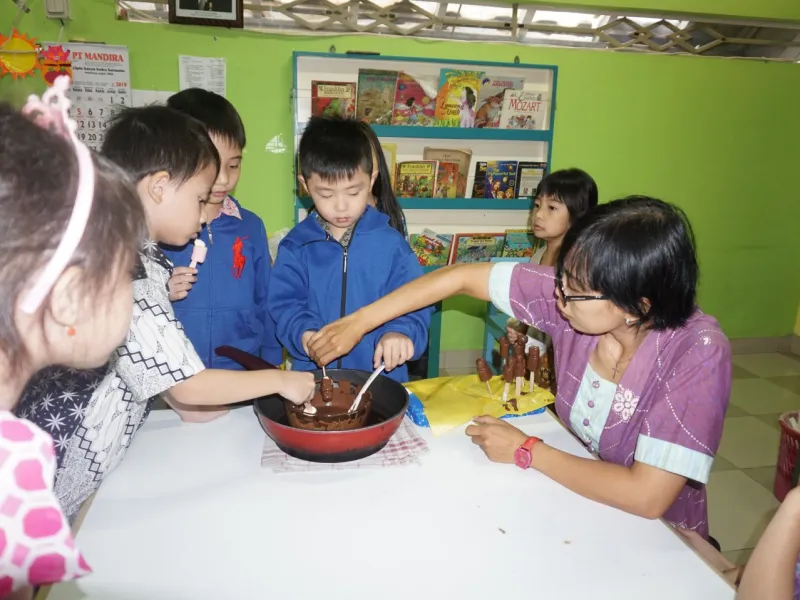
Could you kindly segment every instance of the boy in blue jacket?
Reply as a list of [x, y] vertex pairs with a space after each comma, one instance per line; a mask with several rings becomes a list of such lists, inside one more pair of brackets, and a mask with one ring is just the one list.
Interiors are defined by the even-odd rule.
[[169, 97], [168, 106], [200, 121], [206, 128], [220, 156], [220, 170], [205, 207], [206, 225], [199, 237], [208, 247], [206, 259], [194, 269], [190, 268], [192, 244], [179, 249], [167, 249], [166, 253], [176, 267], [170, 282], [170, 297], [177, 317], [206, 367], [222, 369], [242, 369], [236, 362], [215, 355], [215, 347], [229, 345], [260, 357], [276, 366], [282, 363], [282, 349], [275, 335], [274, 323], [267, 312], [267, 296], [271, 272], [271, 262], [264, 223], [258, 216], [243, 207], [230, 195], [238, 183], [246, 138], [243, 124], [238, 113], [231, 103], [223, 97], [203, 89], [191, 88]]
[[[388, 217], [368, 205], [377, 171], [370, 141], [357, 121], [339, 118], [311, 117], [299, 144], [299, 181], [306, 186], [314, 202], [315, 210], [304, 220], [295, 226], [280, 244], [268, 295], [269, 308], [277, 326], [277, 336], [293, 358], [293, 370], [312, 370], [318, 368], [308, 356], [307, 341], [320, 328], [369, 304], [422, 274], [422, 269], [405, 238], [390, 225]], [[370, 371], [384, 362], [389, 377], [401, 382], [409, 380], [405, 361], [418, 358], [427, 346], [430, 309], [423, 309], [392, 321], [367, 335], [351, 352], [330, 366]]]

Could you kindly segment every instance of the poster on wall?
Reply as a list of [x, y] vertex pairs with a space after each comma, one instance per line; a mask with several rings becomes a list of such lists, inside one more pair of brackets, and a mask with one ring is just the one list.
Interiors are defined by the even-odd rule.
[[67, 43], [60, 44], [50, 43], [44, 45], [42, 63], [44, 79], [50, 84], [61, 74], [71, 75], [72, 85], [69, 95], [71, 101], [70, 116], [77, 122], [77, 137], [92, 149], [99, 150], [103, 143], [108, 118], [121, 109], [131, 106], [130, 69], [128, 47], [99, 44]]
[[201, 88], [226, 97], [226, 62], [224, 58], [213, 58], [179, 55], [179, 86], [180, 90], [192, 88]]
[[232, 28], [242, 28], [244, 24], [243, 15], [243, 0], [168, 0], [168, 15], [170, 23], [209, 26], [216, 26]]

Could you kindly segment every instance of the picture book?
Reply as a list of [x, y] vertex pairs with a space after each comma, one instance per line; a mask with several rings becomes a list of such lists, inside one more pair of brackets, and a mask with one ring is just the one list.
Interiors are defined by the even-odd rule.
[[501, 256], [507, 258], [528, 258], [532, 257], [538, 246], [538, 241], [534, 236], [532, 231], [523, 229], [510, 229], [505, 232], [505, 237]]
[[392, 125], [423, 126], [433, 126], [435, 119], [435, 112], [437, 91], [436, 86], [427, 86], [423, 81], [419, 80], [404, 72], [400, 72], [397, 80], [394, 101]]
[[482, 80], [478, 99], [475, 126], [479, 128], [499, 128], [504, 98], [504, 94], [506, 90], [521, 90], [524, 86], [524, 79], [520, 78], [506, 78], [485, 76]]
[[394, 143], [381, 142], [381, 147], [389, 170], [392, 189], [394, 188], [396, 165], [397, 145]]
[[462, 263], [489, 262], [495, 257], [499, 255], [502, 249], [505, 237], [505, 233], [459, 233], [454, 236], [449, 259], [448, 264]]
[[459, 168], [457, 185], [455, 197], [462, 198], [466, 197], [467, 184], [472, 155], [471, 151], [467, 149], [441, 149], [426, 147], [423, 152], [423, 160], [437, 160], [441, 162], [454, 163], [458, 164]]
[[480, 85], [484, 73], [477, 71], [442, 69], [440, 73], [439, 88], [436, 100], [436, 108], [435, 112], [436, 120], [435, 125], [441, 127], [450, 127], [473, 128], [475, 124], [475, 116]]
[[458, 198], [459, 166], [457, 163], [451, 162], [437, 161], [438, 165], [436, 183], [436, 187], [434, 197], [443, 198]]
[[395, 180], [395, 191], [397, 196], [401, 198], [432, 198], [436, 183], [436, 177], [438, 166], [437, 161], [410, 161], [406, 162], [401, 162], [397, 164]]
[[472, 198], [481, 198], [485, 197], [486, 185], [486, 178], [487, 162], [477, 162], [475, 168], [472, 184]]
[[356, 110], [356, 116], [359, 120], [376, 125], [392, 125], [393, 109], [398, 72], [394, 71], [366, 69], [359, 69]]
[[516, 191], [516, 176], [518, 163], [515, 161], [487, 161], [485, 180], [485, 197], [499, 199], [514, 199]]
[[356, 85], [350, 82], [312, 81], [312, 105], [311, 110], [312, 116], [330, 116], [353, 117], [355, 113]]
[[517, 129], [540, 130], [547, 129], [549, 125], [547, 119], [547, 107], [549, 103], [543, 99], [542, 93], [513, 90], [509, 90], [504, 95], [500, 128], [505, 129]]
[[410, 241], [411, 246], [421, 266], [443, 265], [447, 264], [449, 256], [453, 236], [449, 234], [440, 234], [429, 229], [425, 229], [419, 234], [411, 234]]
[[524, 199], [534, 199], [539, 185], [546, 174], [547, 162], [530, 162], [520, 161], [518, 165], [517, 176], [517, 198]]

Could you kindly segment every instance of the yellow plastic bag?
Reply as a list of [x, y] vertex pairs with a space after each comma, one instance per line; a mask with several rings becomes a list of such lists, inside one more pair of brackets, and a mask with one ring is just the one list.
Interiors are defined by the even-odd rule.
[[[554, 402], [554, 397], [549, 391], [536, 387], [530, 392], [527, 378], [522, 388], [522, 395], [516, 399], [518, 411], [507, 410], [501, 402], [503, 389], [505, 384], [501, 376], [493, 377], [489, 382], [492, 393], [491, 398], [485, 384], [479, 380], [477, 374], [464, 376], [435, 378], [410, 382], [405, 385], [422, 403], [433, 434], [438, 436], [471, 421], [473, 417], [486, 414], [499, 418], [505, 415], [521, 415], [544, 407]], [[508, 398], [514, 398], [515, 384], [511, 383]]]

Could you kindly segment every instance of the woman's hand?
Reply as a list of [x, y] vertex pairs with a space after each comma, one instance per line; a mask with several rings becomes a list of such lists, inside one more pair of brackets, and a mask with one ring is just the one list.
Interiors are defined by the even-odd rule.
[[358, 343], [366, 332], [361, 322], [358, 311], [323, 327], [308, 340], [308, 356], [320, 366], [324, 366], [349, 353]]
[[472, 438], [472, 442], [479, 445], [489, 459], [494, 462], [505, 463], [513, 463], [515, 452], [530, 436], [503, 420], [488, 416], [475, 417], [474, 422], [466, 430], [466, 434]]
[[197, 269], [186, 267], [175, 267], [171, 276], [168, 282], [169, 297], [170, 301], [174, 302], [186, 298], [193, 285], [196, 281]]

